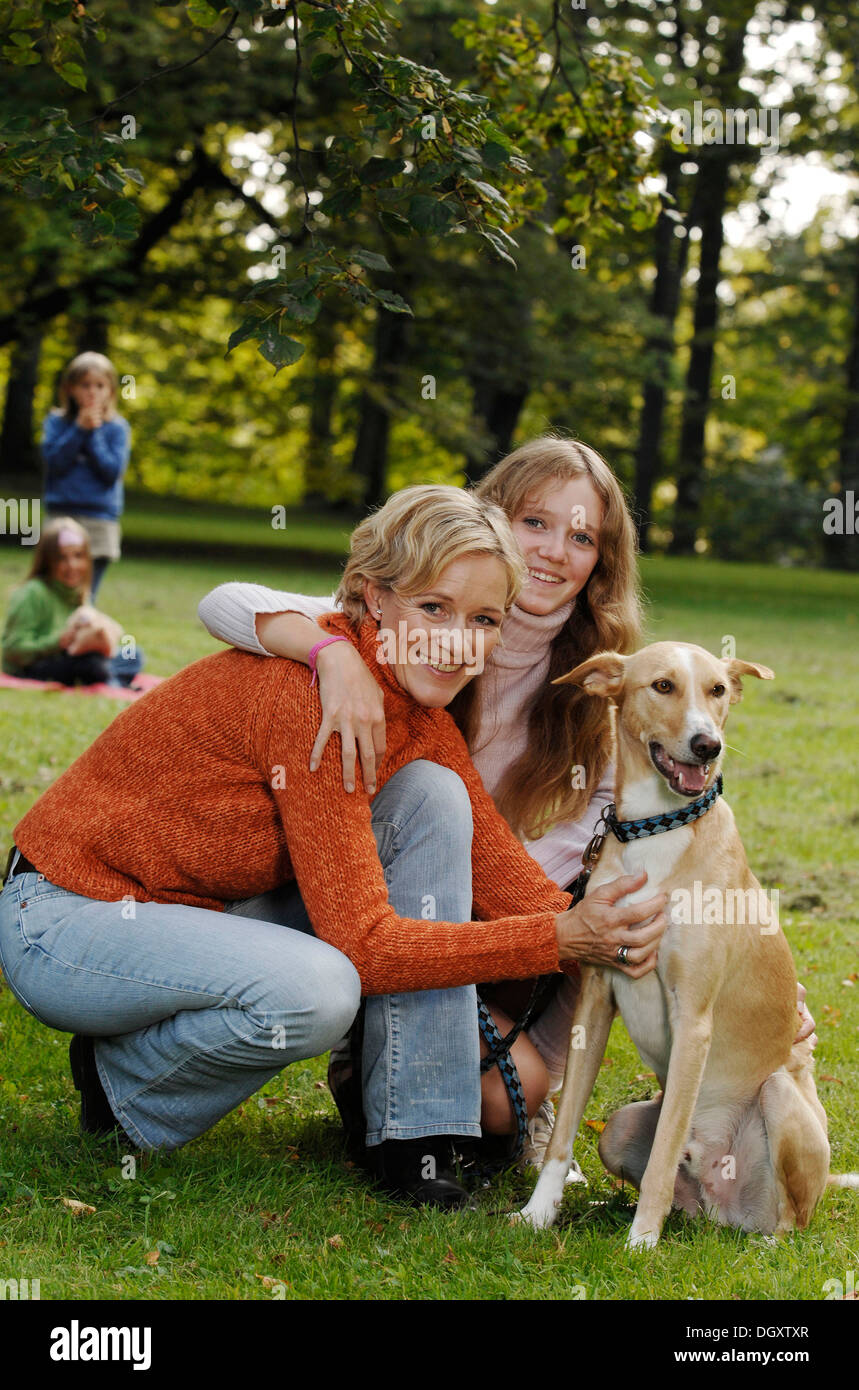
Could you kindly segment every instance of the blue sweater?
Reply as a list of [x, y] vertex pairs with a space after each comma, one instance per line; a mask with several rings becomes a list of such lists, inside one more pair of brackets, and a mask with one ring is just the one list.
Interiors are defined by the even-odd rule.
[[83, 429], [61, 412], [55, 410], [45, 420], [42, 442], [42, 453], [45, 465], [45, 505], [49, 510], [68, 512], [106, 520], [118, 520], [122, 513], [124, 501], [123, 475], [128, 463], [130, 447], [130, 429], [126, 420], [118, 415], [94, 430]]

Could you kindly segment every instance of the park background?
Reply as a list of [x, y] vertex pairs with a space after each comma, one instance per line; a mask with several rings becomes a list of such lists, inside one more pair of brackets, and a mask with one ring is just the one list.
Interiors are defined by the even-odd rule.
[[[38, 436], [62, 367], [79, 349], [105, 350], [116, 364], [133, 437], [122, 561], [109, 569], [99, 600], [146, 649], [149, 669], [165, 676], [217, 646], [195, 619], [197, 601], [215, 583], [240, 578], [327, 594], [335, 585], [350, 526], [394, 489], [415, 481], [472, 482], [514, 444], [553, 427], [596, 445], [624, 481], [639, 528], [649, 637], [690, 640], [773, 666], [777, 681], [751, 689], [730, 719], [726, 787], [758, 877], [781, 894], [782, 917], [818, 1026], [818, 1086], [831, 1120], [834, 1169], [856, 1168], [859, 929], [856, 905], [857, 536], [851, 520], [859, 483], [859, 213], [857, 171], [859, 21], [834, 3], [554, 3], [396, 2], [91, 5], [25, 0], [0, 5], [0, 261], [0, 489], [7, 500], [0, 569], [4, 593], [23, 578], [29, 554], [11, 531], [8, 501], [41, 495]], [[42, 1298], [562, 1297], [817, 1298], [859, 1265], [856, 1194], [827, 1194], [808, 1231], [778, 1245], [674, 1218], [646, 1269], [621, 1247], [632, 1198], [601, 1173], [595, 1149], [602, 1116], [653, 1086], [616, 1023], [581, 1145], [590, 1191], [573, 1190], [554, 1233], [511, 1232], [499, 1216], [526, 1196], [529, 1179], [508, 1176], [480, 1195], [480, 1212], [455, 1219], [397, 1208], [344, 1164], [322, 1062], [294, 1068], [188, 1149], [124, 1179], [119, 1157], [80, 1140], [63, 1038], [40, 1027], [4, 993], [0, 997], [0, 1202], [4, 1210], [3, 1274], [42, 1279]], [[118, 712], [110, 700], [3, 691], [0, 818], [7, 843], [19, 815]], [[680, 144], [676, 114], [777, 109], [780, 140]], [[64, 1198], [95, 1208], [76, 1217]]]

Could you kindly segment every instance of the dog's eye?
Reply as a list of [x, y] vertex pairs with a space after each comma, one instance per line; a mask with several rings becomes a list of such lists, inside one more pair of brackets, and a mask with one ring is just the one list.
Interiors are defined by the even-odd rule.
[[725, 691], [725, 686], [722, 684], [718, 684], [713, 687], [711, 694], [718, 698], [724, 695]]
[[669, 680], [663, 678], [657, 680], [652, 683], [652, 688], [660, 693], [670, 693], [674, 688], [674, 684]]

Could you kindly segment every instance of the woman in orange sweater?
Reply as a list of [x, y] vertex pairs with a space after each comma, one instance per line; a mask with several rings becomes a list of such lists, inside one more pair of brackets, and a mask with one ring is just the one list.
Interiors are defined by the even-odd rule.
[[[399, 1016], [387, 1022], [399, 1070], [368, 1144], [383, 1151], [377, 1169], [388, 1186], [417, 1200], [457, 1204], [465, 1198], [451, 1171], [451, 1136], [479, 1136], [480, 1094], [474, 982], [543, 973], [577, 959], [614, 964], [623, 945], [627, 972], [637, 977], [653, 967], [665, 922], [663, 894], [628, 908], [615, 904], [645, 879], [622, 878], [574, 907], [527, 854], [493, 807], [445, 705], [479, 670], [523, 581], [523, 565], [501, 510], [453, 487], [407, 488], [356, 529], [340, 593], [344, 612], [320, 618], [320, 645], [349, 640], [375, 671], [384, 695], [388, 741], [374, 796], [343, 789], [338, 748], [329, 747], [316, 774], [307, 771], [320, 717], [318, 694], [301, 664], [228, 651], [195, 662], [121, 714], [40, 799], [16, 828], [10, 872], [0, 902], [0, 964], [15, 996], [42, 1023], [75, 1034], [70, 1051], [86, 1129], [121, 1128], [141, 1149], [174, 1148], [203, 1132], [292, 1061], [321, 1054], [346, 1032], [363, 994], [396, 999]], [[422, 1057], [421, 1037], [435, 1042]]]

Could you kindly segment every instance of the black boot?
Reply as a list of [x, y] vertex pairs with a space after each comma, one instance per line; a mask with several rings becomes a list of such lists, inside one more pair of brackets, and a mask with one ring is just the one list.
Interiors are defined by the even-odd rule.
[[93, 1039], [88, 1036], [74, 1035], [69, 1046], [69, 1056], [74, 1084], [81, 1096], [81, 1108], [80, 1129], [86, 1133], [104, 1135], [116, 1134], [127, 1137], [112, 1111], [100, 1080], [95, 1060]]
[[367, 1157], [378, 1180], [392, 1195], [406, 1199], [416, 1205], [427, 1205], [448, 1208], [461, 1207], [469, 1202], [468, 1194], [457, 1178], [454, 1166], [454, 1136], [427, 1136], [422, 1138], [405, 1140], [388, 1140], [367, 1150]]

